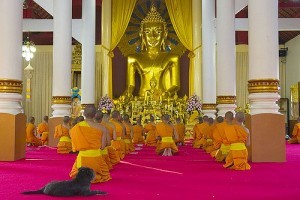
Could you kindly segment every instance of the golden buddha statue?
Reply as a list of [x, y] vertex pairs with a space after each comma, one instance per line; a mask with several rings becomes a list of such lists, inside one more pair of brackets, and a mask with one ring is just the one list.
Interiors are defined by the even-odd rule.
[[166, 23], [153, 5], [152, 5], [150, 10], [146, 17], [141, 22], [139, 35], [141, 39], [141, 53], [132, 54], [128, 56], [127, 71], [127, 84], [126, 89], [123, 95], [128, 98], [132, 98], [132, 94], [136, 86], [135, 73], [138, 72], [141, 82], [138, 95], [140, 97], [144, 97], [147, 91], [151, 90], [151, 84], [150, 84], [152, 77], [156, 77], [157, 83], [156, 88], [161, 91], [164, 98], [174, 95], [176, 91], [178, 91], [180, 87], [180, 77], [179, 56], [165, 51], [165, 46], [166, 48], [165, 41], [166, 41], [168, 32]]

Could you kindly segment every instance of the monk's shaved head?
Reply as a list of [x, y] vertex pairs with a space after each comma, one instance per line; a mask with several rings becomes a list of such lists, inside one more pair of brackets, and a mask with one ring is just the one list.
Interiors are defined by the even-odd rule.
[[237, 121], [238, 122], [243, 123], [245, 120], [245, 116], [244, 112], [240, 112], [240, 111], [236, 113], [235, 117]]
[[87, 105], [85, 109], [84, 110], [84, 116], [89, 119], [95, 118], [94, 117], [96, 113], [96, 109], [94, 105]]
[[234, 117], [233, 116], [233, 112], [229, 111], [225, 113], [225, 119], [231, 121], [232, 121]]

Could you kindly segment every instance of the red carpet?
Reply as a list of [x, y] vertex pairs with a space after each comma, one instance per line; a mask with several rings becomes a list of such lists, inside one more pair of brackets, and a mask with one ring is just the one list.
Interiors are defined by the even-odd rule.
[[[216, 163], [212, 158], [201, 150], [197, 150], [193, 149], [189, 146], [180, 147], [180, 152], [177, 156], [169, 157], [160, 157], [154, 154], [154, 148], [148, 147], [143, 147], [134, 154], [129, 155], [111, 171], [112, 180], [108, 182], [92, 185], [92, 189], [100, 189], [108, 192], [108, 196], [99, 196], [85, 197], [87, 199], [99, 199], [116, 200], [122, 199], [130, 200], [139, 199], [143, 200], [162, 199], [182, 199], [186, 200], [201, 199], [216, 199], [221, 200], [232, 199], [252, 199], [277, 200], [288, 199], [290, 200], [299, 199], [300, 195], [300, 145], [287, 145], [287, 163], [250, 163], [253, 168], [249, 171], [236, 171], [224, 169], [220, 163]], [[14, 162], [0, 162], [0, 178], [1, 182], [0, 191], [0, 200], [25, 199], [64, 199], [64, 198], [51, 197], [43, 195], [25, 195], [19, 194], [25, 190], [32, 190], [39, 189], [47, 183], [53, 180], [64, 180], [69, 179], [68, 175], [76, 155], [72, 154], [66, 155], [58, 155], [55, 149], [51, 149], [47, 147], [39, 148], [27, 148], [26, 159]], [[66, 199], [83, 199], [84, 197], [71, 197]]]

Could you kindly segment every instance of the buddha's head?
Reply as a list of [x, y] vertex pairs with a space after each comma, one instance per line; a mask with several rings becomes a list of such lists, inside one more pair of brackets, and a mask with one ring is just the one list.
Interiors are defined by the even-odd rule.
[[158, 12], [156, 8], [152, 5], [149, 12], [146, 17], [142, 20], [140, 27], [141, 47], [142, 52], [146, 47], [146, 51], [148, 47], [153, 48], [161, 48], [164, 52], [165, 48], [165, 41], [167, 37], [168, 30], [167, 29], [167, 25], [165, 21]]

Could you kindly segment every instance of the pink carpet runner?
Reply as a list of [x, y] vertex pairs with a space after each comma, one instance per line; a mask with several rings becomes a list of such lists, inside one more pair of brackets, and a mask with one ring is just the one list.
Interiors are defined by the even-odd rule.
[[253, 168], [249, 171], [236, 171], [224, 169], [221, 164], [216, 162], [207, 154], [201, 150], [193, 149], [189, 146], [180, 147], [180, 152], [177, 156], [169, 157], [161, 157], [156, 155], [153, 147], [137, 147], [136, 153], [125, 156], [127, 157], [110, 172], [113, 179], [108, 182], [92, 185], [92, 189], [97, 189], [107, 191], [109, 195], [103, 196], [81, 197], [63, 198], [51, 197], [43, 195], [25, 195], [19, 194], [25, 190], [32, 190], [39, 189], [47, 183], [53, 180], [65, 180], [69, 179], [69, 173], [76, 155], [72, 154], [64, 155], [57, 155], [56, 150], [47, 147], [35, 148], [28, 148], [26, 154], [26, 158], [15, 162], [0, 162], [0, 200], [26, 199], [30, 200], [41, 199], [81, 199], [134, 200], [138, 199], [145, 200], [165, 199], [167, 200], [172, 199], [177, 200], [181, 199], [188, 200], [201, 199], [205, 200], [214, 199], [220, 200], [251, 199], [277, 200], [287, 199], [292, 200], [300, 199], [300, 145], [287, 145], [287, 162], [283, 163], [250, 163]]

